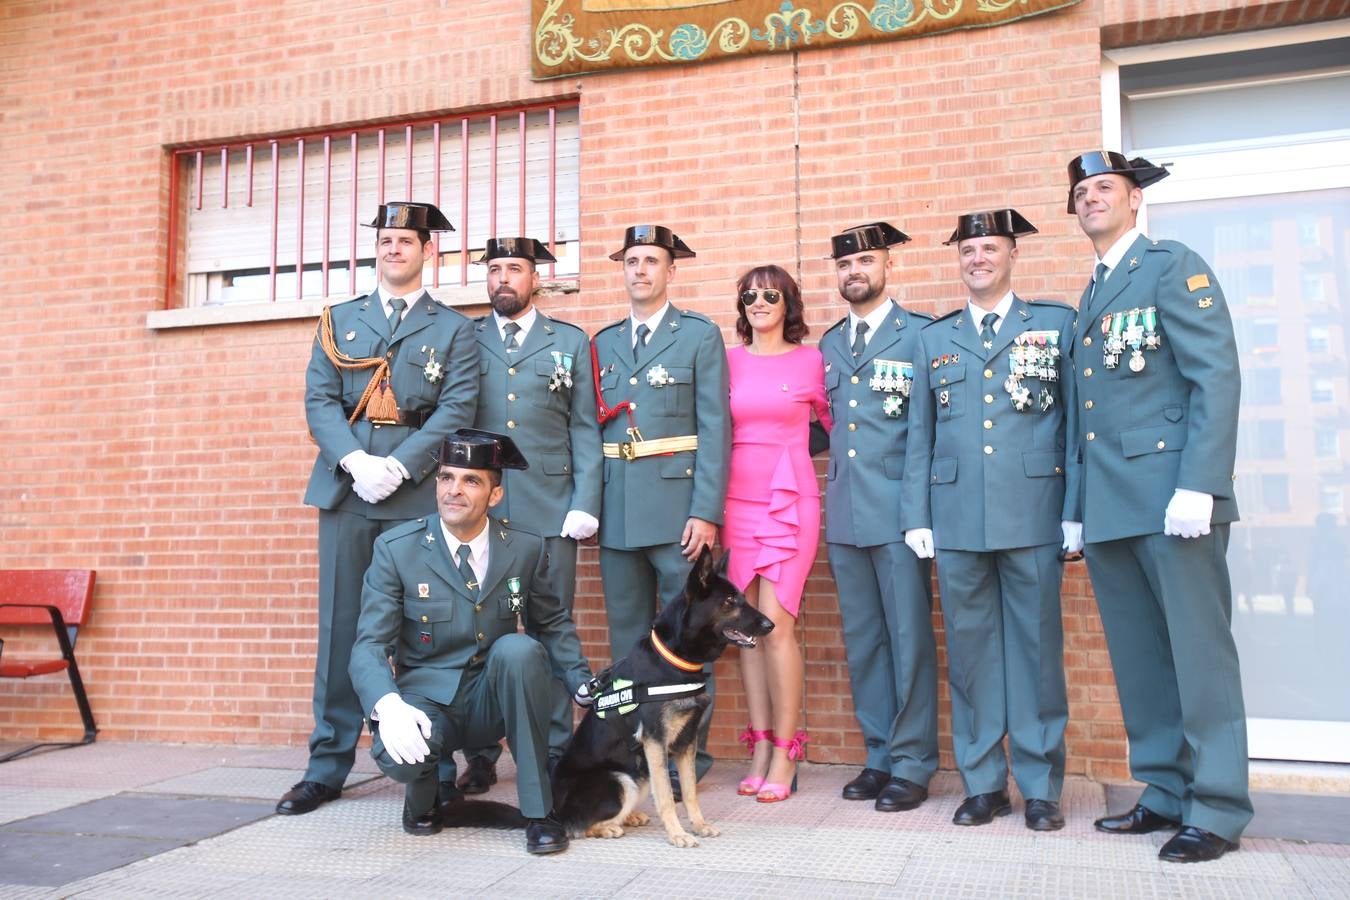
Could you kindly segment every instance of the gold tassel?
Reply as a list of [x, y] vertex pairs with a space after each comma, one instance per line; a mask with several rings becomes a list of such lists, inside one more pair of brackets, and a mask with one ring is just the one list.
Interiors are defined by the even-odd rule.
[[370, 396], [366, 411], [366, 418], [373, 422], [388, 424], [398, 422], [400, 414], [394, 393], [386, 376]]

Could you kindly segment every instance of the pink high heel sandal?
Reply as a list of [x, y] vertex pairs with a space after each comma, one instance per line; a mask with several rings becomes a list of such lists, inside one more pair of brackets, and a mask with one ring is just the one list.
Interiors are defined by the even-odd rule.
[[[788, 799], [796, 788], [796, 778], [795, 773], [791, 785], [762, 782], [757, 797], [757, 802], [764, 803], [780, 802]], [[789, 760], [795, 762], [805, 758], [804, 746], [809, 740], [808, 734], [804, 731], [798, 731], [791, 740], [772, 738], [774, 746], [785, 750]]]
[[[749, 756], [754, 757], [754, 748], [759, 742], [768, 741], [776, 744], [776, 739], [772, 729], [760, 730], [753, 729], [751, 725], [747, 725], [745, 730], [737, 739], [746, 745]], [[756, 796], [760, 791], [764, 781], [762, 777], [749, 776], [739, 782], [738, 795], [745, 796]]]

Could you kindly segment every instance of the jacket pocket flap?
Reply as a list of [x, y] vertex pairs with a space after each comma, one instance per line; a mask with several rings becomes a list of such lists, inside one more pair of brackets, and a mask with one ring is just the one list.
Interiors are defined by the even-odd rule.
[[405, 598], [403, 609], [404, 618], [419, 623], [447, 622], [453, 618], [454, 602], [450, 601], [421, 600], [414, 598]]
[[948, 484], [956, 481], [958, 468], [958, 459], [954, 457], [933, 458], [931, 466], [930, 475], [931, 484]]
[[964, 365], [942, 367], [935, 373], [929, 376], [930, 387], [939, 388], [946, 385], [964, 381], [966, 368]]
[[1123, 454], [1127, 459], [1147, 454], [1181, 450], [1185, 447], [1187, 432], [1185, 425], [1173, 425], [1139, 428], [1121, 432], [1121, 445]]
[[692, 478], [694, 469], [694, 458], [691, 452], [681, 452], [662, 460], [660, 472], [662, 478], [675, 479]]
[[690, 384], [693, 380], [693, 368], [686, 366], [672, 366], [667, 368], [667, 374], [670, 382], [680, 384]]
[[549, 452], [541, 454], [539, 464], [545, 474], [554, 475], [570, 474], [570, 455], [562, 452]]
[[886, 477], [891, 480], [899, 480], [903, 479], [904, 471], [904, 454], [896, 453], [888, 454], [883, 457], [883, 469]]
[[1024, 473], [1029, 477], [1049, 477], [1063, 474], [1064, 450], [1029, 450], [1023, 452]]

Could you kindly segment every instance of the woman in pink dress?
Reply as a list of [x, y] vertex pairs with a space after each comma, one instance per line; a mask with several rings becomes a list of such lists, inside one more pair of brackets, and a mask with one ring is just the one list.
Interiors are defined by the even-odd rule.
[[739, 279], [737, 332], [743, 344], [728, 349], [733, 447], [721, 544], [730, 551], [729, 578], [776, 627], [753, 649], [740, 651], [739, 656], [751, 721], [742, 737], [754, 759], [749, 775], [740, 782], [739, 793], [770, 803], [788, 799], [807, 736], [798, 729], [803, 687], [803, 661], [794, 627], [805, 583], [816, 557], [820, 522], [820, 499], [816, 475], [807, 446], [811, 413], [828, 429], [831, 425], [824, 388], [822, 357], [817, 349], [800, 344], [807, 332], [798, 285], [784, 269], [771, 265], [754, 268]]

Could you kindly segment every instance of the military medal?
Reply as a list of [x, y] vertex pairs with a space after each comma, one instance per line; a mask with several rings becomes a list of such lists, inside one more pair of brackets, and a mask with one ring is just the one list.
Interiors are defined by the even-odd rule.
[[1157, 329], [1157, 307], [1149, 307], [1144, 309], [1143, 314], [1144, 327], [1145, 331], [1144, 344], [1147, 349], [1157, 350], [1161, 343], [1161, 337]]
[[674, 382], [673, 379], [662, 365], [658, 364], [647, 371], [646, 376], [647, 383], [654, 387], [661, 387]]
[[521, 612], [523, 608], [523, 595], [520, 591], [521, 583], [520, 577], [513, 576], [507, 579], [508, 594], [507, 599], [510, 611], [517, 614]]
[[1048, 387], [1042, 386], [1039, 397], [1039, 407], [1041, 412], [1046, 412], [1050, 410], [1054, 403], [1054, 396]]
[[419, 599], [428, 599], [430, 595], [429, 584], [427, 583], [418, 583], [417, 587], [417, 591]]
[[869, 388], [874, 391], [879, 391], [883, 390], [883, 382], [882, 369], [883, 361], [879, 359], [874, 359], [873, 363], [874, 371], [868, 382]]
[[913, 379], [913, 367], [911, 363], [902, 362], [898, 364], [897, 388], [900, 394], [904, 397], [908, 398], [911, 394]]
[[428, 361], [424, 367], [424, 376], [428, 382], [434, 384], [440, 381], [444, 375], [444, 371], [443, 367], [435, 358], [435, 348], [428, 348]]
[[570, 370], [573, 359], [570, 354], [565, 354], [559, 351], [550, 351], [554, 364], [554, 368], [547, 385], [550, 392], [555, 392], [564, 387], [570, 389], [573, 385]]
[[432, 644], [432, 634], [427, 631], [421, 631], [419, 634], [419, 639], [422, 644]]
[[944, 408], [950, 408], [950, 394], [948, 390], [944, 389], [939, 392], [938, 399], [940, 406]]
[[1011, 394], [1011, 398], [1014, 408], [1020, 412], [1024, 411], [1031, 405], [1031, 393], [1029, 389], [1023, 386], [1018, 386]]
[[1142, 371], [1146, 365], [1143, 353], [1139, 347], [1132, 350], [1131, 358], [1129, 362], [1129, 367], [1131, 371], [1137, 373]]
[[892, 393], [887, 395], [883, 401], [883, 412], [889, 417], [899, 417], [903, 411], [903, 398], [897, 394]]

